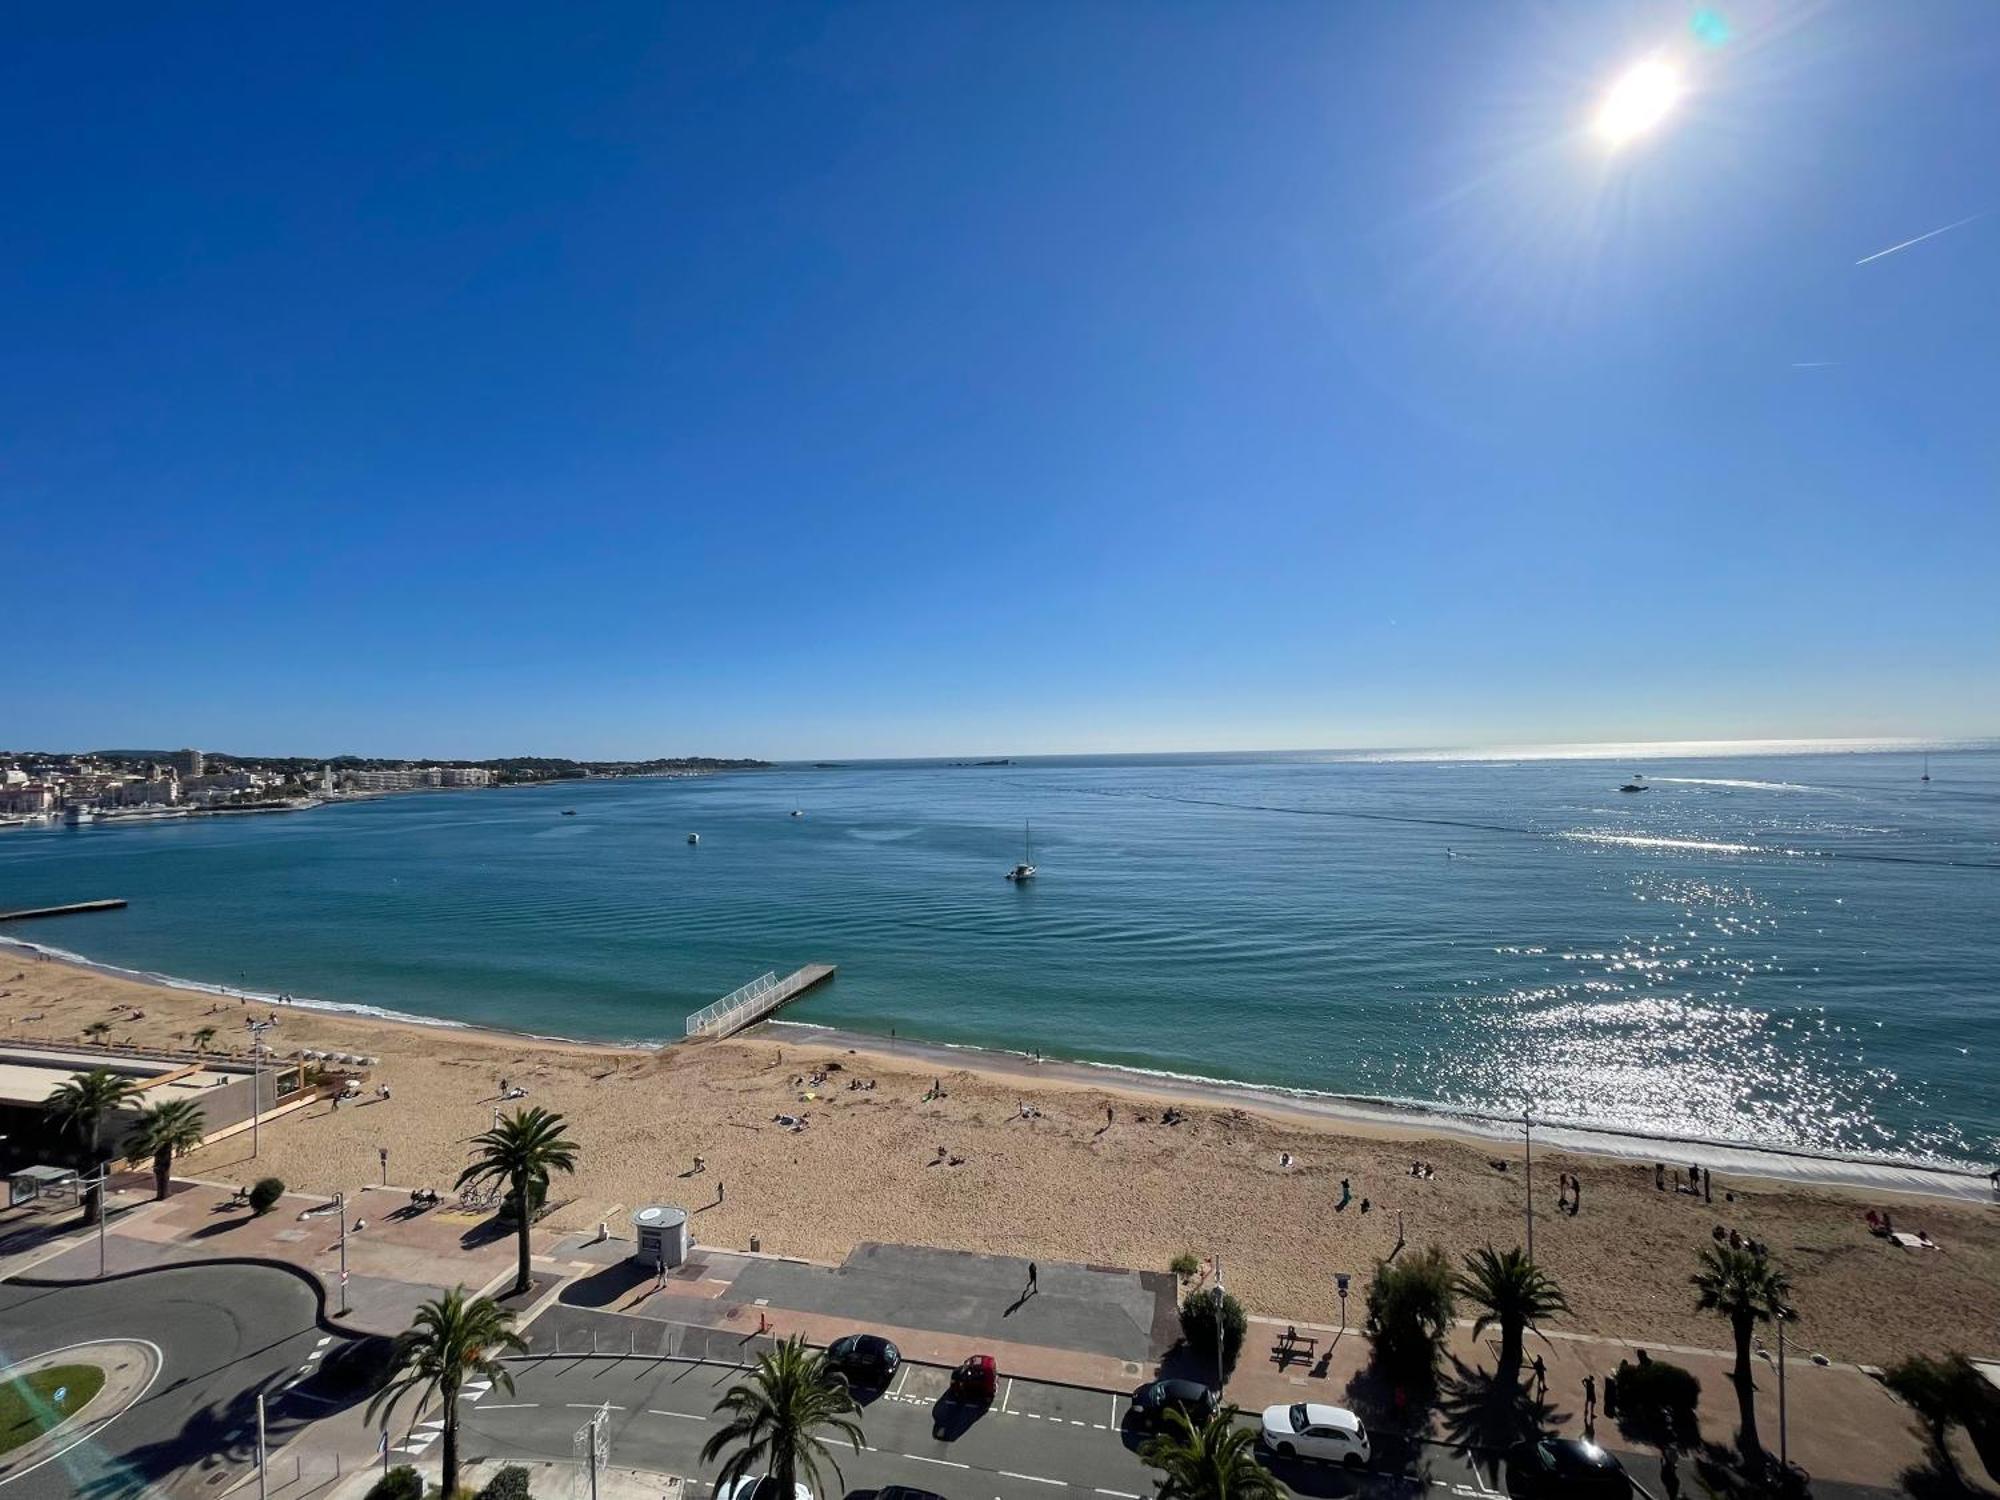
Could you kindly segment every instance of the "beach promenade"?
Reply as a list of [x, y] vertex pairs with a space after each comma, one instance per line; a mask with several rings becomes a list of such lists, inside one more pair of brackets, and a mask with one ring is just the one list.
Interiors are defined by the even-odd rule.
[[[546, 1230], [536, 1234], [535, 1289], [517, 1303], [532, 1356], [517, 1365], [523, 1383], [621, 1406], [621, 1449], [667, 1463], [731, 1371], [792, 1334], [819, 1345], [860, 1329], [887, 1335], [904, 1351], [905, 1373], [869, 1410], [871, 1435], [885, 1412], [910, 1435], [929, 1425], [931, 1448], [908, 1436], [912, 1461], [970, 1464], [967, 1454], [1040, 1451], [1062, 1429], [1054, 1457], [1107, 1481], [1134, 1470], [1130, 1394], [1160, 1372], [1212, 1379], [1175, 1348], [1174, 1304], [1185, 1289], [1166, 1273], [1044, 1262], [1031, 1294], [1022, 1258], [873, 1243], [834, 1265], [698, 1245], [691, 1261], [661, 1278], [635, 1263], [629, 1239]], [[399, 1191], [355, 1188], [349, 1207], [366, 1225], [348, 1233], [349, 1312], [340, 1314], [338, 1235], [313, 1198], [290, 1195], [267, 1216], [251, 1217], [223, 1184], [182, 1183], [165, 1203], [146, 1202], [149, 1179], [117, 1178], [103, 1261], [113, 1278], [228, 1258], [273, 1261], [300, 1269], [321, 1285], [329, 1331], [359, 1335], [398, 1332], [417, 1303], [452, 1284], [503, 1290], [512, 1279], [512, 1239], [459, 1212], [395, 1213]], [[1493, 1346], [1461, 1324], [1448, 1339], [1440, 1408], [1415, 1425], [1367, 1405], [1368, 1343], [1357, 1330], [1256, 1318], [1226, 1397], [1249, 1414], [1269, 1404], [1319, 1400], [1363, 1409], [1377, 1438], [1377, 1471], [1428, 1476], [1440, 1487], [1478, 1495], [1486, 1453], [1464, 1397], [1494, 1364]], [[1868, 1371], [1846, 1364], [1819, 1365], [1793, 1356], [1785, 1392], [1790, 1453], [1823, 1494], [1896, 1493], [1925, 1456], [1912, 1416]], [[1602, 1382], [1635, 1345], [1551, 1328], [1529, 1340], [1546, 1369], [1546, 1419], [1552, 1431], [1593, 1434], [1641, 1477], [1658, 1474], [1657, 1455], [1602, 1415], [1586, 1427], [1582, 1380]], [[14, 1214], [0, 1246], [5, 1274], [39, 1284], [91, 1282], [99, 1271], [98, 1237], [50, 1217]], [[293, 1430], [277, 1465], [301, 1495], [378, 1457], [376, 1432], [345, 1408]], [[1651, 1344], [1652, 1353], [1688, 1367], [1702, 1382], [1701, 1437], [1726, 1443], [1736, 1423], [1727, 1351], [1712, 1344]], [[467, 1457], [521, 1460], [520, 1413], [532, 1406], [482, 1393], [468, 1414]], [[941, 1405], [949, 1369], [974, 1352], [996, 1356], [1004, 1387], [992, 1410], [956, 1417]], [[629, 1387], [671, 1381], [678, 1404], [651, 1424], [675, 1435], [651, 1439], [645, 1411], [615, 1397]], [[1778, 1430], [1776, 1373], [1767, 1359], [1759, 1364], [1759, 1406], [1769, 1434]], [[419, 1430], [392, 1458], [422, 1462], [431, 1445]], [[1316, 1343], [1310, 1357], [1285, 1357], [1288, 1331]], [[557, 1427], [590, 1403], [564, 1400], [549, 1408]], [[1142, 1485], [1092, 1487], [1136, 1496]]]

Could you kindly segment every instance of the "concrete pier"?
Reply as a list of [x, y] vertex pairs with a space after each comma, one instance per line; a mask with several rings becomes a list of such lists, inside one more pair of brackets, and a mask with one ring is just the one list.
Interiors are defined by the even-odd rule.
[[686, 1019], [687, 1039], [703, 1038], [720, 1039], [764, 1019], [781, 1007], [834, 975], [837, 967], [829, 964], [808, 964], [780, 980], [772, 971]]
[[39, 908], [0, 912], [0, 922], [14, 921], [118, 909], [126, 907], [129, 903], [124, 899], [105, 899]]

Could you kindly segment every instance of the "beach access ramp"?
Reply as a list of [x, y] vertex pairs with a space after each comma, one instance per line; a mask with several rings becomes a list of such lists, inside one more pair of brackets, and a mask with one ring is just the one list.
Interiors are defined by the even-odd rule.
[[781, 979], [774, 972], [768, 972], [687, 1018], [685, 1037], [721, 1039], [767, 1017], [778, 1009], [834, 975], [837, 966], [817, 963], [804, 966]]

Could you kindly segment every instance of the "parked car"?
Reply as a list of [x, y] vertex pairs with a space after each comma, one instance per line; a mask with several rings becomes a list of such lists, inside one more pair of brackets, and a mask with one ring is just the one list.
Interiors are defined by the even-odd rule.
[[1615, 1500], [1629, 1500], [1633, 1493], [1633, 1483], [1617, 1457], [1592, 1442], [1571, 1438], [1548, 1437], [1520, 1443], [1506, 1455], [1507, 1491], [1518, 1500]]
[[[715, 1500], [781, 1500], [780, 1486], [771, 1476], [743, 1476], [727, 1486], [718, 1483], [715, 1492]], [[793, 1500], [813, 1500], [812, 1491], [803, 1483], [795, 1483]]]
[[898, 1484], [889, 1484], [876, 1491], [876, 1500], [945, 1500], [942, 1495], [919, 1488]]
[[1172, 1410], [1182, 1410], [1196, 1427], [1202, 1426], [1219, 1406], [1219, 1395], [1215, 1390], [1199, 1382], [1182, 1379], [1161, 1379], [1140, 1387], [1132, 1397], [1132, 1413], [1136, 1423], [1149, 1428], [1158, 1428]]
[[1261, 1414], [1260, 1441], [1277, 1456], [1316, 1459], [1359, 1467], [1369, 1459], [1369, 1438], [1359, 1418], [1347, 1409], [1315, 1403], [1270, 1406]]
[[992, 1355], [973, 1355], [960, 1364], [951, 1376], [948, 1392], [948, 1399], [968, 1404], [989, 1404], [997, 1394], [997, 1363]]
[[894, 1377], [901, 1364], [900, 1352], [889, 1339], [874, 1334], [851, 1334], [836, 1340], [826, 1350], [826, 1363], [853, 1384], [869, 1388], [885, 1387]]

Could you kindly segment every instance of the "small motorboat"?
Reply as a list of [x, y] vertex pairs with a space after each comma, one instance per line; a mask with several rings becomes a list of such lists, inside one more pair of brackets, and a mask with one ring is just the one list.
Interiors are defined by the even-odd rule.
[[572, 817], [576, 815], [575, 810], [573, 809], [561, 809], [561, 815], [567, 817]]
[[1623, 793], [1636, 793], [1648, 791], [1649, 787], [1641, 782], [1631, 781], [1620, 786], [1619, 791]]
[[686, 841], [690, 846], [700, 844], [700, 837], [698, 833], [691, 832], [686, 835]]
[[794, 809], [789, 815], [793, 819], [803, 818], [804, 814], [802, 810]]

